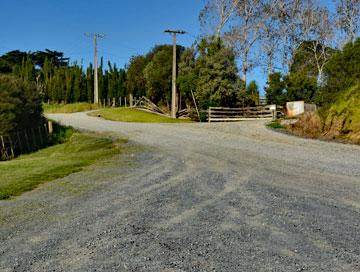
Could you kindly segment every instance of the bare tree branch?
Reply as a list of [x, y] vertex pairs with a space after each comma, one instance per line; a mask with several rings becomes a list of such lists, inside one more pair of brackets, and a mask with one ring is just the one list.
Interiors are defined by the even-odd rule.
[[215, 35], [216, 37], [220, 37], [221, 33], [225, 26], [231, 19], [234, 16], [237, 4], [241, 0], [207, 0], [205, 7], [201, 11], [199, 17], [200, 22], [203, 32], [206, 33], [210, 31], [210, 35]]
[[360, 28], [360, 0], [338, 0], [334, 2], [336, 2], [337, 14], [337, 26], [340, 30], [344, 32], [345, 36], [345, 42], [353, 42]]

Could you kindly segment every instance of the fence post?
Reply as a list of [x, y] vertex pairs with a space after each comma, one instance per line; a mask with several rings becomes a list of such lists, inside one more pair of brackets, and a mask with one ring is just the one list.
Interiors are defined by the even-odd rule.
[[276, 114], [277, 116], [276, 105], [270, 105], [270, 109], [272, 113], [272, 119], [274, 122], [277, 118]]
[[129, 106], [132, 107], [133, 107], [133, 96], [131, 93], [129, 96]]
[[52, 121], [48, 121], [48, 133], [50, 136], [53, 132], [53, 126]]
[[124, 106], [127, 107], [127, 97], [125, 95], [124, 102]]
[[211, 107], [209, 107], [208, 112], [208, 121], [210, 124], [211, 120]]

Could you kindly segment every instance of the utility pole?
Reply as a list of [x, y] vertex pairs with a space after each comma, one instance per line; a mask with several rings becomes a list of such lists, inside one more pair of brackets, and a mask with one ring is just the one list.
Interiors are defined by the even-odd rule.
[[85, 33], [85, 36], [89, 37], [93, 39], [94, 47], [94, 104], [98, 104], [99, 102], [98, 79], [98, 74], [97, 55], [97, 39], [100, 38], [104, 38], [105, 36], [104, 34], [94, 33]]
[[183, 34], [187, 33], [185, 31], [175, 30], [166, 30], [163, 32], [170, 33], [173, 35], [173, 58], [172, 77], [172, 93], [171, 112], [171, 116], [172, 118], [176, 118], [177, 107], [176, 106], [176, 58], [177, 60], [176, 52], [177, 54], [176, 35], [179, 34]]

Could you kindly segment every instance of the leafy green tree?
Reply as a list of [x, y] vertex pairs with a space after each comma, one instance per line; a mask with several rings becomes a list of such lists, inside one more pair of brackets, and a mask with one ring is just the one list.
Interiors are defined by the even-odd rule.
[[8, 74], [12, 72], [13, 71], [13, 67], [5, 60], [1, 58], [0, 59], [0, 73], [4, 74]]
[[[129, 92], [126, 85], [127, 79], [127, 73], [125, 69], [119, 69], [119, 75], [117, 83], [117, 89], [118, 97], [123, 97], [128, 95], [129, 93]], [[140, 96], [140, 94], [134, 93], [135, 98], [136, 97]]]
[[42, 72], [43, 87], [44, 97], [45, 101], [49, 100], [52, 95], [52, 91], [53, 91], [51, 87], [52, 87], [51, 83], [53, 78], [54, 70], [54, 69], [53, 65], [49, 62], [47, 58], [45, 58], [43, 67]]
[[[170, 104], [171, 96], [172, 74], [172, 64], [173, 50], [172, 46], [162, 46], [155, 48], [155, 52], [151, 60], [147, 65], [144, 71], [144, 75], [146, 80], [147, 95], [153, 102], [166, 107], [169, 108]], [[184, 49], [182, 46], [177, 46], [177, 56], [180, 56]]]
[[93, 102], [94, 96], [94, 71], [91, 63], [90, 62], [88, 69], [87, 67], [86, 78], [86, 83], [87, 101], [89, 102]]
[[102, 101], [104, 97], [105, 99], [104, 94], [105, 93], [104, 86], [104, 79], [103, 62], [103, 58], [101, 58], [100, 61], [100, 66], [98, 68], [98, 81], [99, 99], [102, 104]]
[[291, 73], [285, 78], [286, 86], [286, 91], [285, 95], [286, 97], [286, 101], [304, 101], [307, 103], [314, 103], [315, 99], [318, 89], [317, 83], [317, 79], [304, 74], [305, 73]]
[[108, 65], [109, 73], [108, 78], [109, 76], [108, 83], [108, 98], [118, 97], [118, 90], [117, 86], [118, 82], [118, 76], [119, 76], [116, 65], [112, 66], [111, 62], [109, 61], [108, 60]]
[[239, 105], [239, 100], [242, 87], [243, 89], [243, 84], [238, 75], [238, 70], [236, 65], [234, 52], [223, 44], [220, 38], [213, 38], [208, 40], [204, 38], [200, 43], [198, 49], [200, 55], [196, 62], [196, 69], [198, 72], [198, 76], [196, 92], [196, 97], [201, 108], [206, 109], [210, 106], [224, 106], [233, 107]]
[[290, 68], [290, 74], [297, 73], [305, 75], [309, 77], [313, 77], [317, 79], [319, 85], [322, 85], [324, 67], [331, 57], [333, 55], [338, 51], [330, 47], [327, 47], [317, 41], [304, 41], [297, 49], [294, 54]]
[[342, 51], [335, 53], [329, 61], [325, 67], [325, 71], [326, 85], [321, 91], [321, 97], [320, 99], [322, 103], [331, 103], [337, 96], [340, 92], [349, 88], [356, 84], [360, 79], [360, 37], [355, 42], [351, 42], [345, 45]]
[[70, 103], [74, 102], [74, 76], [73, 72], [69, 69], [66, 69], [65, 72], [65, 103]]
[[269, 79], [268, 80], [266, 88], [265, 86], [266, 97], [267, 103], [270, 104], [283, 105], [285, 101], [284, 96], [284, 94], [286, 85], [281, 74], [282, 73], [276, 72], [269, 75]]
[[12, 67], [16, 65], [21, 65], [23, 61], [27, 59], [29, 54], [28, 53], [17, 50], [13, 50], [13, 51], [8, 52], [0, 57], [0, 59], [6, 63], [10, 67]]
[[140, 56], [135, 56], [130, 59], [130, 62], [127, 71], [126, 87], [129, 93], [133, 94], [135, 96], [142, 96], [146, 95], [146, 79], [144, 75], [144, 70], [149, 62], [147, 57], [138, 55]]
[[44, 65], [46, 59], [55, 66], [57, 67], [61, 67], [68, 66], [69, 62], [69, 58], [65, 58], [63, 52], [54, 51], [47, 49], [44, 50], [46, 51], [37, 51], [33, 53], [30, 54], [30, 56], [35, 65], [36, 65], [42, 68]]
[[32, 60], [30, 56], [28, 56], [22, 68], [22, 76], [23, 80], [28, 81], [35, 81], [36, 76], [36, 72], [33, 61]]
[[179, 87], [179, 94], [182, 98], [182, 100], [186, 105], [192, 104], [192, 96], [191, 91], [195, 92], [196, 91], [198, 76], [196, 68], [195, 50], [192, 48], [187, 48], [182, 54], [178, 66], [178, 72], [177, 83]]
[[26, 82], [11, 76], [0, 75], [0, 135], [5, 135], [15, 131], [17, 131], [38, 126], [42, 120], [42, 112], [41, 99], [39, 94], [37, 91], [35, 83], [31, 82]]
[[259, 101], [259, 88], [255, 80], [252, 80], [248, 85], [246, 90], [247, 96], [249, 100], [250, 101], [246, 104], [253, 106], [258, 105]]

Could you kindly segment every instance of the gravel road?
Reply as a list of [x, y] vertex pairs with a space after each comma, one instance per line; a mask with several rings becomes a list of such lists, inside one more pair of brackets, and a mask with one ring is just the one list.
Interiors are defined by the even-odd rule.
[[216, 124], [144, 124], [111, 122], [88, 116], [84, 113], [50, 115], [51, 118], [80, 129], [110, 133], [115, 136], [129, 138], [128, 151], [111, 159], [87, 168], [82, 172], [51, 182], [12, 200], [0, 202], [0, 271], [178, 271], [338, 271], [360, 271], [360, 147], [298, 138], [268, 130], [262, 121]]

